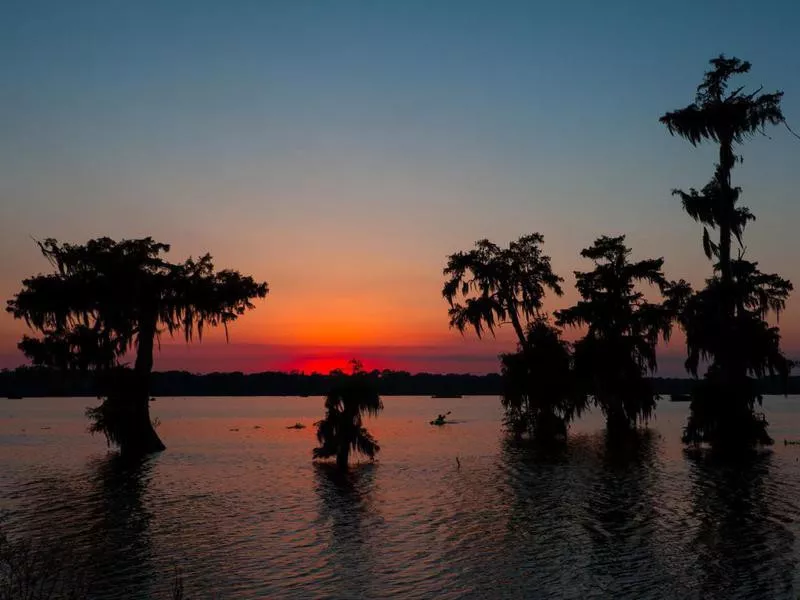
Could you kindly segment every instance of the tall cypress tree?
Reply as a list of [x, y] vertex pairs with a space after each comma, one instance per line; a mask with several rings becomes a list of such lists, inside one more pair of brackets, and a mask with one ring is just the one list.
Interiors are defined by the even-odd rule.
[[[717, 447], [737, 447], [771, 443], [763, 416], [754, 412], [755, 403], [762, 401], [753, 378], [775, 373], [786, 379], [792, 365], [781, 353], [779, 329], [768, 325], [764, 319], [770, 311], [780, 313], [792, 288], [791, 283], [773, 274], [765, 274], [758, 270], [757, 264], [744, 259], [743, 235], [747, 223], [755, 218], [748, 208], [740, 204], [741, 188], [732, 185], [732, 170], [742, 158], [735, 151], [745, 140], [764, 131], [766, 126], [785, 123], [780, 104], [783, 92], [762, 93], [761, 88], [749, 93], [742, 87], [731, 88], [731, 78], [750, 72], [751, 63], [722, 55], [710, 61], [711, 67], [698, 87], [695, 102], [683, 108], [667, 113], [660, 118], [671, 134], [683, 137], [695, 146], [705, 141], [718, 145], [718, 160], [711, 180], [700, 190], [674, 190], [688, 215], [703, 225], [702, 243], [705, 254], [713, 263], [712, 275], [706, 282], [705, 288], [688, 298], [679, 321], [686, 333], [688, 356], [685, 368], [696, 377], [702, 360], [710, 363], [703, 382], [695, 390], [684, 438], [689, 443], [708, 442]], [[732, 255], [734, 242], [740, 247], [737, 256]]]

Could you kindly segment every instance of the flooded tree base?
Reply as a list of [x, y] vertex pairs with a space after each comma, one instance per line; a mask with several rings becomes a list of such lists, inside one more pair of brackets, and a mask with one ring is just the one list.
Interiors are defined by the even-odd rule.
[[754, 383], [749, 377], [735, 385], [726, 385], [718, 380], [709, 379], [699, 382], [693, 391], [689, 417], [683, 435], [684, 443], [696, 445], [708, 444], [717, 451], [728, 453], [756, 447], [773, 445], [774, 441], [767, 432], [768, 422], [762, 413], [755, 411], [756, 403], [760, 403], [760, 395], [756, 392]]
[[117, 392], [106, 397], [98, 407], [86, 409], [87, 416], [93, 421], [89, 429], [91, 433], [103, 433], [109, 445], [117, 446], [122, 454], [130, 456], [141, 456], [162, 451], [167, 449], [156, 432], [149, 413], [149, 394]]

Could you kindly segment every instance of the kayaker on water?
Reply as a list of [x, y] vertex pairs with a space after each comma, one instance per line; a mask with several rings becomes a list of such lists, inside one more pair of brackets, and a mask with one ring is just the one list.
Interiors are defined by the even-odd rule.
[[451, 411], [446, 412], [448, 413], [443, 414], [439, 414], [437, 418], [433, 421], [431, 421], [431, 424], [437, 425], [441, 425], [445, 424], [445, 422], [447, 415], [451, 414]]

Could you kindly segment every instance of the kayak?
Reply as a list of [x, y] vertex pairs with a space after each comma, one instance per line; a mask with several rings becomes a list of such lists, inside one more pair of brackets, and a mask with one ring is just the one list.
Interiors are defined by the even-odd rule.
[[431, 425], [441, 426], [447, 424], [447, 422], [443, 420], [437, 420], [439, 419], [431, 421], [430, 422]]

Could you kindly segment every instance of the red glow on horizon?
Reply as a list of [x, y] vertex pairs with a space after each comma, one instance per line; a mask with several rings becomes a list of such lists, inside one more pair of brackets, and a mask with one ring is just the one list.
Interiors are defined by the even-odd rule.
[[280, 367], [280, 370], [291, 371], [297, 371], [309, 374], [314, 373], [327, 374], [334, 370], [339, 369], [349, 374], [352, 370], [352, 365], [351, 361], [354, 359], [360, 361], [364, 370], [369, 371], [382, 368], [370, 360], [364, 360], [355, 355], [333, 354], [329, 355], [299, 356], [287, 364]]

